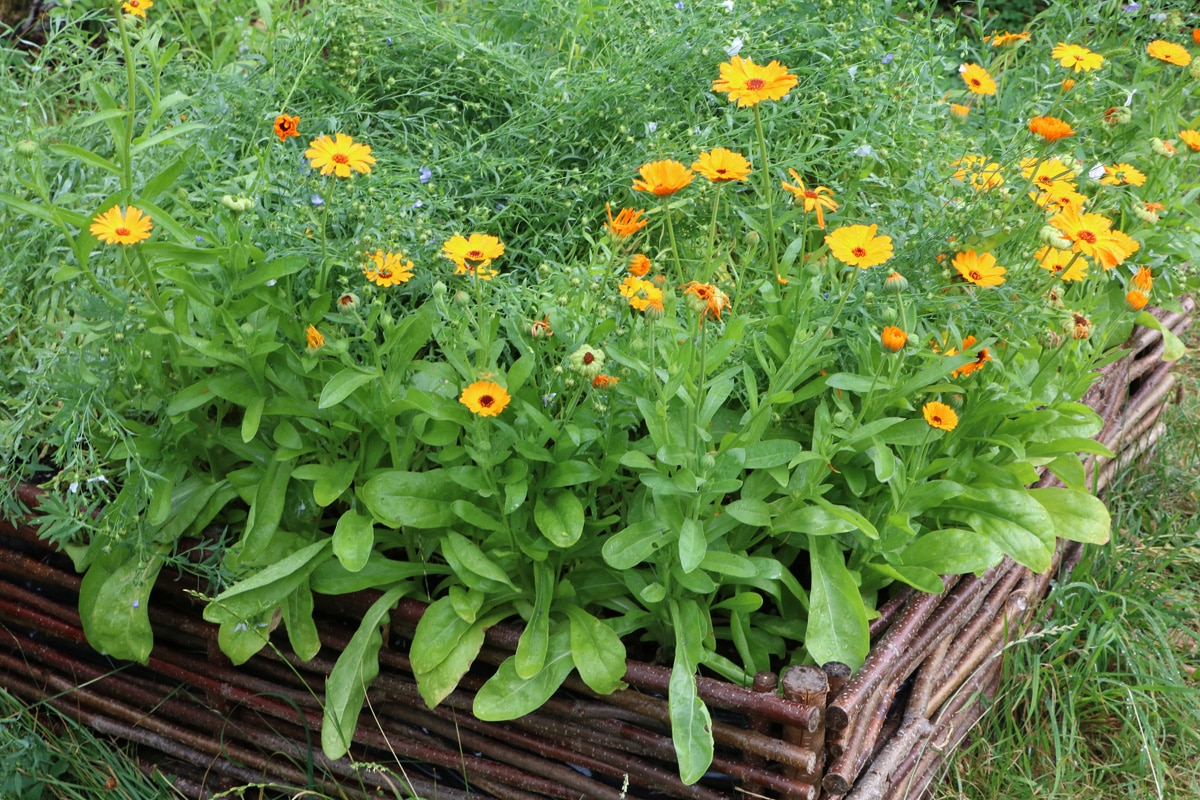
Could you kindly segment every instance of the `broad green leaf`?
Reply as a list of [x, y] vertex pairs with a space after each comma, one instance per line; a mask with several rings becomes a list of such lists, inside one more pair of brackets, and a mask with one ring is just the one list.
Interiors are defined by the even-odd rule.
[[530, 355], [523, 355], [515, 361], [509, 369], [506, 379], [507, 387], [510, 394], [516, 394], [523, 386], [528, 379], [535, 365], [535, 358]]
[[595, 480], [600, 477], [601, 471], [596, 467], [588, 463], [574, 460], [568, 460], [557, 464], [550, 470], [542, 484], [544, 488], [556, 488], [570, 486]]
[[246, 406], [241, 425], [241, 436], [243, 443], [248, 443], [253, 440], [259, 429], [266, 401], [264, 397], [259, 396], [254, 399]]
[[878, 382], [871, 376], [852, 373], [836, 373], [827, 376], [826, 383], [827, 387], [858, 393], [866, 393], [875, 390], [891, 388]]
[[347, 367], [332, 377], [322, 390], [318, 403], [318, 408], [323, 409], [338, 405], [358, 388], [379, 378], [381, 373], [374, 371], [365, 372], [353, 367]]
[[411, 578], [425, 578], [430, 576], [447, 574], [450, 570], [446, 565], [423, 562], [413, 563], [393, 560], [373, 551], [362, 570], [350, 572], [336, 558], [323, 560], [311, 573], [309, 584], [314, 593], [329, 595], [342, 595], [369, 589], [385, 590]]
[[1164, 349], [1162, 360], [1166, 362], [1172, 362], [1177, 360], [1185, 354], [1187, 349], [1181, 340], [1173, 333], [1164, 327], [1161, 322], [1148, 311], [1142, 311], [1136, 319], [1135, 323], [1160, 332], [1164, 342]]
[[847, 507], [830, 503], [823, 498], [818, 497], [813, 500], [825, 510], [837, 517], [843, 519], [865, 535], [872, 539], [879, 539], [878, 532], [874, 525], [861, 514]]
[[684, 601], [671, 607], [676, 640], [676, 650], [668, 691], [668, 699], [673, 741], [681, 779], [687, 785], [695, 784], [707, 771], [713, 758], [714, 748], [711, 718], [707, 708], [698, 696], [695, 674], [702, 657], [704, 639], [709, 632], [694, 602]]
[[130, 151], [131, 155], [136, 155], [145, 150], [162, 143], [174, 140], [175, 138], [194, 131], [205, 130], [207, 126], [201, 123], [188, 122], [179, 124], [148, 137], [136, 137]]
[[464, 497], [464, 491], [454, 483], [443, 468], [421, 472], [391, 471], [378, 474], [363, 485], [358, 493], [377, 520], [390, 527], [438, 528], [451, 526], [456, 518], [450, 505], [454, 500]]
[[1051, 516], [1058, 536], [1074, 541], [1091, 544], [1103, 544], [1109, 541], [1111, 526], [1111, 519], [1105, 504], [1098, 498], [1086, 492], [1065, 488], [1043, 488], [1030, 490], [1031, 494]]
[[327, 758], [339, 759], [346, 755], [351, 744], [368, 687], [379, 673], [378, 654], [382, 644], [381, 624], [405, 593], [403, 588], [394, 588], [374, 602], [363, 617], [358, 629], [337, 660], [327, 680], [325, 693], [326, 699], [321, 735], [322, 749]]
[[963, 523], [991, 540], [1015, 560], [1040, 574], [1049, 568], [1055, 544], [1055, 526], [1052, 517], [1028, 490], [1003, 489], [986, 487], [969, 489], [964, 494], [947, 501], [939, 509], [939, 514]]
[[981, 572], [999, 563], [1004, 554], [1000, 547], [990, 539], [974, 531], [950, 528], [937, 530], [922, 534], [908, 545], [900, 554], [900, 564], [923, 567], [939, 574], [964, 574]]
[[335, 556], [348, 571], [357, 572], [365, 566], [374, 546], [374, 520], [372, 516], [359, 514], [351, 509], [347, 509], [337, 522], [332, 539], [332, 549]]
[[[410, 653], [414, 657], [428, 643], [433, 649], [428, 657], [422, 657], [419, 662], [423, 667], [440, 658], [432, 667], [418, 671], [416, 661], [413, 668], [420, 695], [430, 708], [435, 707], [456, 688], [483, 646], [486, 629], [502, 619], [503, 614], [495, 614], [478, 619], [472, 624], [459, 618], [447, 596], [431, 605], [418, 625]], [[431, 609], [444, 603], [449, 614], [439, 612], [430, 623], [426, 623]], [[432, 631], [432, 625], [449, 622], [449, 627], [440, 631]]]
[[307, 583], [309, 575], [325, 555], [325, 550], [331, 546], [328, 539], [307, 546], [260, 570], [249, 577], [239, 581], [213, 598], [202, 612], [206, 621], [223, 624], [242, 622], [274, 609], [299, 586]]
[[516, 656], [511, 657], [502, 663], [495, 674], [477, 692], [473, 705], [473, 713], [478, 719], [486, 721], [501, 721], [515, 719], [538, 709], [558, 690], [574, 665], [569, 630], [564, 626], [551, 636], [548, 643], [547, 654], [543, 667], [535, 674], [525, 679], [518, 675], [515, 664]]
[[244, 555], [252, 560], [264, 551], [278, 527], [283, 512], [292, 465], [291, 461], [271, 460], [258, 486], [246, 521], [246, 525], [241, 544]]
[[585, 517], [583, 506], [580, 500], [570, 492], [562, 492], [548, 499], [542, 496], [537, 497], [534, 509], [534, 520], [539, 530], [551, 543], [560, 548], [569, 547], [577, 542], [582, 534]]
[[504, 527], [500, 519], [494, 513], [489, 513], [473, 503], [462, 499], [451, 502], [451, 509], [456, 516], [469, 524], [486, 531], [503, 531]]
[[1048, 442], [1031, 442], [1026, 445], [1026, 456], [1031, 457], [1041, 457], [1083, 453], [1102, 456], [1106, 458], [1114, 458], [1115, 454], [1107, 447], [1101, 443], [1089, 438], [1079, 437], [1062, 437]]
[[797, 441], [781, 439], [760, 441], [747, 445], [745, 449], [746, 453], [745, 468], [750, 469], [768, 468], [787, 464], [803, 450], [803, 446]]
[[855, 522], [818, 505], [805, 505], [782, 513], [774, 518], [771, 530], [773, 534], [793, 532], [824, 536], [850, 531], [856, 528]]
[[855, 669], [863, 663], [870, 646], [869, 631], [865, 606], [858, 587], [846, 566], [842, 549], [834, 538], [810, 535], [808, 538], [812, 579], [808, 622], [805, 639], [805, 648], [818, 664], [839, 660]]
[[737, 554], [709, 549], [705, 554], [700, 564], [701, 568], [707, 571], [742, 579], [752, 579], [758, 575], [757, 567], [749, 559]]
[[607, 624], [575, 605], [566, 605], [565, 610], [570, 622], [570, 638], [572, 658], [582, 680], [594, 691], [600, 694], [608, 694], [624, 687], [623, 679], [626, 669], [626, 650], [619, 636]]
[[689, 518], [684, 520], [679, 535], [679, 555], [681, 567], [685, 573], [690, 573], [699, 567], [707, 551], [707, 542], [702, 524], [695, 520]]
[[267, 612], [243, 621], [221, 623], [218, 630], [217, 642], [222, 653], [235, 665], [242, 665], [265, 647], [270, 637], [270, 626], [274, 612]]
[[319, 653], [321, 643], [313, 616], [314, 604], [312, 592], [308, 585], [302, 584], [283, 601], [283, 617], [292, 651], [303, 661], [309, 661]]
[[602, 548], [603, 559], [613, 568], [619, 570], [630, 569], [646, 560], [657, 550], [674, 539], [659, 523], [653, 520], [646, 520], [627, 527], [618, 533], [608, 537]]
[[141, 556], [131, 550], [121, 549], [103, 555], [91, 564], [82, 580], [79, 591], [79, 611], [83, 630], [88, 641], [98, 652], [119, 659], [137, 661], [146, 665], [153, 646], [153, 634], [148, 617], [149, 597], [164, 560], [161, 552], [145, 551]]
[[122, 170], [116, 163], [93, 152], [77, 146], [68, 144], [49, 144], [46, 149], [56, 154], [73, 158], [83, 163], [106, 171], [117, 176], [121, 175]]
[[764, 501], [749, 499], [738, 499], [724, 506], [724, 511], [739, 522], [756, 527], [767, 527], [771, 525], [772, 518], [777, 509]]
[[317, 504], [322, 507], [327, 507], [339, 498], [351, 485], [357, 472], [358, 465], [356, 461], [347, 459], [335, 463], [325, 468], [313, 487], [313, 495]]
[[308, 265], [308, 261], [302, 256], [286, 256], [267, 263], [242, 279], [232, 288], [235, 293], [241, 293], [300, 271]]
[[1050, 462], [1047, 466], [1054, 474], [1067, 488], [1085, 491], [1087, 490], [1087, 475], [1082, 462], [1077, 455], [1069, 453], [1059, 456]]
[[475, 575], [497, 585], [504, 585], [516, 590], [515, 586], [505, 571], [484, 553], [479, 547], [462, 535], [454, 532], [448, 532], [442, 542], [442, 554], [457, 576], [466, 584], [481, 591], [494, 590], [492, 585], [480, 585]]
[[530, 678], [541, 670], [545, 662], [549, 640], [550, 615], [555, 585], [554, 575], [545, 563], [535, 563], [533, 567], [535, 583], [535, 596], [534, 603], [524, 630], [519, 638], [514, 664], [518, 675], [522, 678]]
[[939, 574], [925, 567], [900, 564], [896, 565], [878, 562], [872, 562], [865, 565], [864, 570], [883, 576], [883, 580], [887, 582], [897, 581], [911, 586], [919, 591], [931, 594], [938, 594], [943, 591], [944, 585]]

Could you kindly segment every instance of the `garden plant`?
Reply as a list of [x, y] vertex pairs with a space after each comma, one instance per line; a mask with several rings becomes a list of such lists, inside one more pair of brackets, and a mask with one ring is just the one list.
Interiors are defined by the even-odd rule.
[[[1196, 287], [1179, 266], [1195, 257], [1200, 126], [1200, 16], [1183, 3], [1057, 2], [1018, 32], [989, 29], [985, 13], [961, 26], [922, 3], [635, 3], [255, 4], [252, 18], [226, 19], [216, 6], [130, 0], [120, 5], [74, 2], [54, 11], [39, 54], [8, 50], [5, 92], [15, 103], [0, 180], [0, 222], [8, 252], [0, 456], [9, 478], [42, 484], [41, 530], [84, 571], [79, 608], [90, 643], [116, 658], [146, 661], [152, 648], [151, 591], [165, 565], [195, 573], [222, 650], [236, 664], [284, 642], [303, 660], [322, 650], [313, 598], [374, 590], [376, 598], [330, 676], [321, 742], [328, 757], [344, 756], [373, 676], [389, 612], [403, 596], [429, 602], [410, 649], [423, 700], [439, 704], [473, 665], [488, 628], [504, 621], [522, 628], [519, 647], [476, 694], [477, 717], [507, 720], [539, 708], [573, 671], [599, 694], [621, 688], [627, 657], [671, 664], [670, 719], [682, 779], [698, 781], [713, 759], [710, 717], [695, 688], [701, 672], [747, 686], [756, 672], [790, 663], [863, 662], [875, 610], [896, 586], [941, 593], [942, 575], [981, 572], [1009, 557], [1037, 572], [1049, 569], [1057, 538], [1103, 544], [1111, 523], [1079, 456], [1112, 456], [1090, 439], [1102, 422], [1080, 399], [1136, 325], [1159, 325], [1146, 309]], [[1028, 489], [1048, 469], [1062, 486]], [[1166, 359], [1184, 348], [1167, 333]]]

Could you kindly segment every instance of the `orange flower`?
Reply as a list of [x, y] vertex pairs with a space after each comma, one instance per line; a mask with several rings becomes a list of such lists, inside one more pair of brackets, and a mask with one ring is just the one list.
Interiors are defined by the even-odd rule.
[[613, 388], [619, 383], [619, 379], [613, 376], [601, 373], [593, 378], [592, 383], [593, 388], [597, 390], [608, 390]]
[[[983, 368], [986, 362], [993, 360], [988, 349], [984, 348], [976, 353], [977, 358], [974, 362], [970, 362], [952, 371], [951, 378], [965, 377]], [[963, 350], [965, 351], [969, 348], [974, 345], [977, 340], [974, 336], [968, 336], [963, 342]], [[956, 352], [953, 348], [947, 352], [947, 356], [954, 355]]]
[[457, 264], [455, 274], [472, 274], [481, 279], [489, 280], [499, 272], [488, 268], [493, 260], [503, 255], [505, 251], [504, 245], [497, 237], [487, 234], [472, 233], [469, 238], [459, 235], [453, 236], [443, 244], [443, 255]]
[[721, 311], [729, 306], [730, 302], [728, 296], [714, 285], [691, 281], [682, 287], [684, 294], [692, 296], [688, 300], [689, 307], [695, 312], [701, 315], [701, 319], [712, 318], [721, 320]]
[[149, 238], [153, 227], [151, 218], [136, 207], [130, 206], [123, 212], [118, 204], [96, 216], [89, 228], [90, 233], [105, 244], [117, 244], [126, 245], [135, 244]]
[[1104, 57], [1081, 46], [1060, 42], [1052, 51], [1052, 58], [1059, 60], [1061, 66], [1072, 69], [1077, 73], [1083, 71], [1091, 71], [1099, 68], [1103, 63]]
[[607, 220], [606, 227], [613, 238], [618, 241], [622, 241], [644, 228], [649, 221], [641, 218], [645, 211], [625, 208], [620, 211], [615, 219], [612, 215], [610, 205], [606, 203]]
[[1046, 116], [1048, 117], [1032, 117], [1029, 122], [1029, 129], [1031, 133], [1040, 136], [1048, 142], [1053, 142], [1063, 138], [1073, 136], [1075, 132], [1069, 124], [1058, 118]]
[[926, 421], [931, 427], [945, 431], [952, 431], [957, 426], [958, 418], [954, 410], [949, 406], [938, 401], [931, 401], [923, 406], [923, 415]]
[[1195, 44], [1200, 44], [1200, 28], [1192, 29], [1192, 37]]
[[275, 119], [273, 128], [275, 133], [283, 143], [290, 136], [299, 137], [298, 128], [298, 124], [300, 120], [300, 116], [291, 116], [284, 114], [280, 114]]
[[650, 192], [660, 197], [668, 196], [673, 194], [690, 184], [694, 178], [694, 173], [681, 163], [674, 160], [661, 160], [645, 164], [638, 169], [642, 179], [635, 179], [632, 186], [634, 190]]
[[378, 250], [373, 254], [368, 254], [368, 264], [363, 267], [364, 275], [368, 281], [384, 288], [405, 283], [413, 277], [413, 264], [411, 260], [406, 260], [402, 253], [392, 253]]
[[989, 253], [978, 254], [973, 250], [957, 253], [951, 263], [963, 278], [980, 287], [998, 286], [1004, 283], [1003, 275], [1008, 271], [1003, 267], [997, 265], [995, 257]]
[[1179, 137], [1192, 151], [1200, 151], [1200, 131], [1189, 129], [1179, 131]]
[[1136, 290], [1132, 290], [1126, 293], [1125, 300], [1126, 304], [1132, 311], [1141, 311], [1148, 304], [1148, 297], [1143, 292]]
[[954, 103], [949, 104], [951, 114], [959, 119], [964, 119], [969, 115], [970, 107], [966, 105]]
[[1105, 175], [1100, 179], [1100, 183], [1107, 185], [1119, 186], [1123, 185], [1142, 186], [1146, 181], [1146, 176], [1130, 164], [1124, 163], [1120, 163], [1104, 167]]
[[1076, 80], [1069, 78], [1065, 79], [1061, 82], [1061, 91], [1065, 93], [1070, 91], [1076, 84]]
[[905, 345], [908, 338], [907, 333], [898, 327], [894, 326], [885, 326], [881, 333], [881, 342], [884, 347], [894, 352], [901, 350]]
[[502, 386], [490, 381], [476, 381], [465, 388], [460, 396], [459, 401], [468, 407], [471, 412], [482, 417], [497, 416], [505, 409], [512, 398]]
[[1013, 33], [1005, 31], [1006, 33], [983, 37], [983, 41], [987, 42], [990, 41], [993, 47], [1003, 47], [1029, 40], [1031, 36], [1031, 32]]
[[838, 205], [832, 196], [832, 190], [824, 186], [817, 186], [811, 190], [806, 188], [802, 179], [793, 169], [789, 169], [789, 173], [797, 185], [792, 185], [785, 182], [781, 184], [783, 188], [792, 194], [795, 200], [803, 200], [805, 212], [815, 212], [819, 228], [823, 230], [826, 228], [823, 211], [828, 210], [832, 213], [837, 211]]
[[730, 101], [737, 101], [739, 107], [752, 106], [764, 100], [780, 100], [798, 83], [798, 78], [790, 74], [785, 66], [774, 60], [765, 66], [754, 64], [752, 59], [743, 59], [734, 54], [730, 61], [720, 65], [720, 78], [714, 81], [712, 85], [713, 91], [726, 93]]
[[964, 63], [959, 67], [959, 72], [969, 91], [978, 95], [996, 95], [996, 83], [984, 67], [971, 63]]
[[1178, 66], [1188, 66], [1192, 59], [1191, 55], [1183, 46], [1163, 40], [1154, 40], [1147, 45], [1147, 53], [1152, 57], [1170, 64]]
[[632, 257], [629, 268], [629, 273], [638, 278], [644, 278], [646, 274], [650, 271], [652, 264], [648, 257], [643, 254], [637, 254]]
[[314, 325], [309, 325], [306, 330], [306, 344], [309, 352], [313, 352], [324, 346], [325, 342], [325, 338]]
[[706, 152], [700, 153], [697, 160], [691, 168], [709, 180], [718, 183], [746, 180], [751, 170], [751, 165], [742, 155], [724, 148], [718, 147]]
[[618, 288], [622, 296], [627, 299], [631, 307], [638, 311], [656, 314], [662, 311], [663, 294], [661, 289], [651, 282], [629, 274]]
[[1132, 279], [1132, 285], [1137, 289], [1143, 292], [1150, 292], [1153, 281], [1153, 276], [1152, 272], [1148, 266], [1142, 265]]

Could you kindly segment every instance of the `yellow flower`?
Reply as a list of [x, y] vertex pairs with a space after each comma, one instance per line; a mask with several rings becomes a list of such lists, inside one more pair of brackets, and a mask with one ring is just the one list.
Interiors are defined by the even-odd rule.
[[1045, 209], [1056, 209], [1063, 210], [1071, 208], [1081, 212], [1088, 198], [1075, 190], [1073, 185], [1064, 181], [1055, 183], [1044, 191], [1030, 193], [1030, 197], [1041, 207]]
[[379, 250], [367, 256], [374, 266], [369, 263], [363, 269], [366, 279], [383, 288], [405, 283], [413, 277], [413, 264], [411, 260], [406, 260], [403, 254], [386, 252]]
[[845, 226], [837, 229], [824, 238], [835, 258], [849, 265], [865, 268], [885, 263], [893, 256], [893, 247], [891, 238], [885, 235], [877, 235], [877, 224]]
[[104, 243], [127, 245], [138, 243], [148, 238], [152, 229], [152, 219], [135, 207], [129, 206], [124, 213], [118, 205], [95, 217], [89, 229], [92, 235]]
[[684, 294], [692, 296], [688, 299], [689, 306], [693, 311], [701, 315], [701, 319], [712, 318], [720, 320], [722, 310], [729, 307], [730, 301], [727, 295], [715, 286], [694, 281], [690, 281], [682, 287]]
[[788, 72], [788, 69], [777, 61], [771, 61], [767, 66], [755, 65], [751, 59], [743, 59], [735, 54], [729, 62], [722, 63], [719, 68], [721, 77], [713, 82], [712, 87], [714, 91], [727, 93], [729, 101], [737, 101], [739, 107], [752, 106], [764, 100], [780, 100], [798, 83], [798, 78]]
[[1035, 257], [1040, 267], [1057, 275], [1062, 280], [1066, 282], [1079, 281], [1087, 277], [1088, 262], [1081, 255], [1073, 250], [1063, 250], [1047, 246], [1040, 249], [1035, 253]]
[[949, 104], [951, 114], [959, 119], [964, 119], [969, 115], [970, 107], [966, 105], [954, 103]]
[[618, 241], [625, 240], [645, 227], [648, 221], [640, 218], [646, 211], [625, 208], [620, 211], [615, 219], [612, 215], [610, 205], [606, 203], [606, 210], [608, 219], [605, 226], [613, 238]]
[[1103, 184], [1117, 186], [1123, 185], [1142, 186], [1146, 181], [1146, 176], [1130, 164], [1124, 163], [1120, 163], [1104, 167], [1105, 175], [1099, 181]]
[[1179, 137], [1192, 151], [1200, 151], [1200, 131], [1189, 129], [1179, 131]]
[[1099, 68], [1103, 63], [1105, 57], [1081, 46], [1060, 42], [1052, 51], [1052, 57], [1060, 62], [1061, 66], [1071, 69], [1075, 72], [1092, 71]]
[[952, 431], [957, 426], [958, 418], [954, 410], [949, 406], [938, 401], [930, 401], [923, 406], [923, 414], [926, 421], [931, 427], [945, 431]]
[[694, 178], [694, 173], [681, 163], [670, 159], [645, 164], [638, 169], [642, 179], [635, 179], [632, 186], [634, 190], [650, 192], [660, 197], [672, 195], [690, 184]]
[[745, 181], [750, 172], [751, 164], [740, 154], [720, 147], [700, 153], [697, 160], [691, 168], [712, 182]]
[[1104, 270], [1108, 270], [1124, 262], [1127, 258], [1140, 249], [1140, 243], [1119, 229], [1112, 229], [1105, 232], [1097, 246], [1094, 257]]
[[300, 116], [290, 116], [285, 114], [281, 114], [276, 117], [273, 127], [275, 133], [283, 143], [290, 136], [299, 137], [298, 128], [298, 124], [300, 120]]
[[1142, 265], [1132, 279], [1132, 284], [1135, 288], [1144, 292], [1150, 292], [1153, 281], [1153, 275], [1151, 269], [1147, 266]]
[[993, 47], [1003, 47], [1030, 40], [1031, 32], [1013, 33], [1005, 31], [1006, 33], [983, 37], [984, 42], [990, 41]]
[[1130, 290], [1125, 297], [1126, 304], [1131, 310], [1140, 311], [1148, 304], [1148, 297], [1143, 292], [1136, 290]]
[[986, 191], [1003, 185], [1004, 179], [1001, 166], [995, 162], [987, 162], [985, 158], [979, 156], [969, 155], [955, 161], [950, 165], [959, 167], [952, 176], [954, 180], [970, 184], [978, 191]]
[[887, 326], [882, 329], [881, 336], [881, 342], [884, 347], [894, 352], [901, 350], [905, 345], [908, 338], [907, 333], [898, 327], [894, 326]]
[[306, 344], [309, 352], [313, 352], [324, 346], [325, 342], [325, 338], [314, 325], [309, 325], [306, 330]]
[[1111, 228], [1111, 221], [1102, 215], [1094, 213], [1082, 213], [1070, 208], [1062, 211], [1049, 220], [1050, 224], [1059, 230], [1072, 244], [1073, 250], [1091, 256], [1095, 253], [1093, 249], [1103, 234]]
[[782, 181], [782, 188], [791, 193], [795, 200], [803, 200], [805, 212], [815, 212], [819, 228], [825, 230], [824, 209], [832, 213], [837, 211], [838, 205], [832, 196], [832, 190], [824, 186], [817, 186], [810, 190], [806, 188], [802, 178], [792, 169], [788, 169], [789, 173], [796, 182], [795, 186]]
[[1042, 191], [1051, 191], [1065, 183], [1071, 189], [1075, 188], [1073, 171], [1065, 164], [1057, 158], [1040, 159], [1034, 158], [1025, 158], [1020, 163], [1022, 176], [1031, 181]]
[[1154, 40], [1147, 45], [1147, 53], [1152, 57], [1170, 64], [1178, 66], [1188, 66], [1192, 59], [1191, 54], [1182, 46], [1163, 40]]
[[628, 275], [618, 288], [623, 297], [627, 298], [631, 307], [638, 311], [655, 313], [662, 311], [663, 294], [661, 289], [651, 282], [634, 275]]
[[146, 11], [154, 5], [153, 0], [126, 0], [122, 5], [122, 9], [127, 13], [145, 19], [146, 17]]
[[1046, 116], [1048, 117], [1034, 117], [1029, 120], [1029, 132], [1042, 137], [1047, 142], [1053, 142], [1063, 138], [1073, 136], [1075, 132], [1069, 124], [1058, 118]]
[[481, 279], [489, 280], [497, 274], [496, 270], [488, 269], [493, 260], [503, 255], [505, 251], [504, 246], [497, 237], [486, 234], [472, 233], [469, 238], [459, 235], [453, 236], [443, 244], [443, 255], [456, 264], [456, 274], [472, 274]]
[[959, 72], [969, 91], [977, 95], [996, 95], [996, 83], [984, 67], [970, 62], [960, 65]]
[[980, 287], [998, 286], [1004, 283], [1003, 275], [1008, 271], [1003, 267], [997, 265], [995, 257], [989, 253], [978, 254], [973, 250], [957, 253], [951, 263], [963, 278]]
[[334, 174], [338, 177], [346, 178], [351, 176], [351, 169], [360, 173], [370, 173], [375, 160], [371, 155], [371, 148], [364, 144], [355, 142], [351, 136], [338, 132], [333, 140], [325, 134], [310, 142], [310, 146], [305, 153], [305, 157], [309, 159], [311, 167], [319, 170], [322, 175]]
[[459, 402], [467, 406], [470, 411], [478, 416], [485, 417], [497, 416], [504, 410], [511, 401], [511, 397], [503, 387], [491, 381], [481, 380], [473, 383], [466, 387], [461, 394]]

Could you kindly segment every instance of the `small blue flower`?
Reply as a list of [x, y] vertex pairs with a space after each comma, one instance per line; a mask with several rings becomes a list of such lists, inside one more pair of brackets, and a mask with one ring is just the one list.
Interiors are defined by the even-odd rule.
[[674, 5], [677, 10], [681, 11], [685, 10], [685, 6], [682, 0], [678, 0]]
[[425, 205], [422, 200], [418, 199], [412, 205], [412, 209], [417, 209], [421, 208]]
[[1135, 13], [1139, 11], [1141, 7], [1141, 4], [1136, 2], [1132, 2], [1123, 6], [1122, 10], [1127, 13]]
[[393, 45], [393, 41], [391, 37], [390, 36], [385, 39], [386, 43], [389, 47]]
[[312, 205], [315, 206], [322, 206], [324, 202], [320, 195], [316, 193], [311, 193], [309, 198]]
[[140, 604], [140, 600], [136, 599], [132, 601], [132, 608], [139, 608]]
[[419, 182], [422, 184], [428, 184], [432, 177], [432, 171], [430, 168], [422, 166], [419, 171]]
[[195, 235], [195, 240], [196, 244], [200, 245], [205, 244], [205, 240], [203, 236], [199, 235]]
[[890, 53], [883, 55], [881, 63], [885, 65], [892, 63], [894, 59], [894, 54]]

